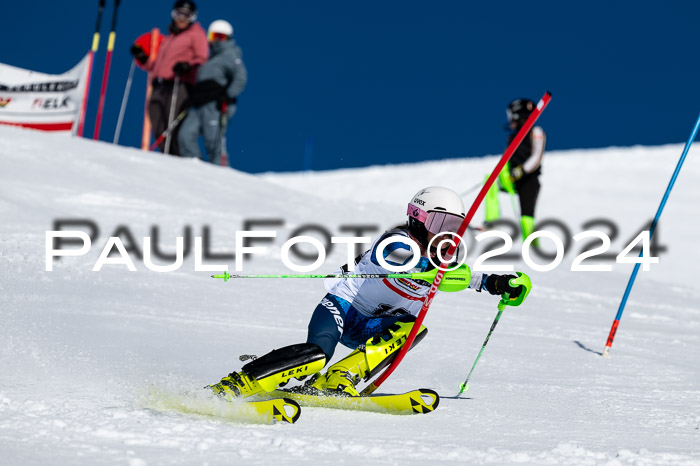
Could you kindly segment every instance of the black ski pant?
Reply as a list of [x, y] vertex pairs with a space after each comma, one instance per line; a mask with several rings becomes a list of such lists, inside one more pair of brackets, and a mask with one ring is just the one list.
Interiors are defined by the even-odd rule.
[[[154, 80], [152, 92], [148, 107], [148, 112], [154, 138], [158, 138], [167, 129], [170, 112], [170, 108], [174, 89], [174, 81], [164, 81]], [[176, 117], [185, 107], [185, 102], [188, 96], [188, 83], [179, 82], [174, 117]], [[170, 136], [170, 141], [169, 154], [180, 156], [178, 140], [178, 129], [177, 126]], [[164, 151], [165, 145], [165, 141], [160, 145], [160, 150]]]
[[515, 183], [515, 188], [519, 197], [521, 212], [521, 216], [525, 216], [534, 217], [535, 208], [540, 187], [540, 183], [537, 175], [533, 175], [522, 178]]

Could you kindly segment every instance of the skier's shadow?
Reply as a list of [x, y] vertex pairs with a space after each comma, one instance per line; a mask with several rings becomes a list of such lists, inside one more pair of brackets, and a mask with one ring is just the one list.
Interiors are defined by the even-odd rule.
[[602, 356], [602, 352], [599, 352], [591, 349], [587, 347], [580, 342], [575, 340], [574, 343], [582, 349], [589, 352]]

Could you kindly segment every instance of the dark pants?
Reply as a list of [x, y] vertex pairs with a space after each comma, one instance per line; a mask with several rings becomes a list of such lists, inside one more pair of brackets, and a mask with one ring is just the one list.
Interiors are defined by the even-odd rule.
[[[204, 139], [204, 144], [207, 155], [206, 160], [216, 165], [221, 165], [223, 137], [221, 123], [221, 112], [217, 107], [216, 101], [213, 101], [197, 107], [190, 107], [187, 116], [180, 126], [179, 137], [179, 145], [182, 157], [191, 157], [202, 158], [198, 140], [201, 134]], [[227, 121], [230, 121], [236, 110], [236, 104], [229, 104], [227, 110]]]
[[535, 208], [540, 187], [539, 179], [537, 175], [530, 175], [515, 182], [515, 188], [519, 196], [521, 212], [521, 216], [525, 216], [534, 217]]
[[[149, 117], [154, 138], [158, 138], [167, 129], [169, 120], [170, 109], [174, 88], [174, 81], [166, 81], [160, 82], [154, 81], [153, 88], [148, 108]], [[184, 104], [188, 96], [188, 85], [181, 82], [178, 86], [174, 118], [185, 108]], [[169, 153], [172, 155], [180, 155], [178, 140], [178, 127], [170, 135], [170, 142]], [[162, 152], [165, 148], [165, 140], [160, 147]]]
[[372, 318], [365, 316], [356, 311], [346, 300], [328, 293], [315, 309], [308, 327], [307, 343], [313, 343], [319, 346], [327, 356], [327, 361], [330, 361], [339, 342], [348, 347], [354, 349], [363, 344], [372, 337], [383, 332], [399, 320], [404, 320], [408, 318], [415, 320], [414, 316], [404, 315]]

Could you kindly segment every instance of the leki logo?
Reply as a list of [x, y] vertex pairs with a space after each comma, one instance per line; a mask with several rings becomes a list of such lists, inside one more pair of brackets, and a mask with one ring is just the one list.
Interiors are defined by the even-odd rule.
[[385, 352], [385, 356], [392, 353], [396, 350], [400, 348], [407, 340], [407, 336], [406, 335], [402, 335], [402, 336], [398, 338], [398, 340], [394, 343], [389, 344], [388, 346], [384, 348]]
[[297, 374], [303, 373], [307, 372], [308, 368], [308, 364], [307, 366], [295, 368], [283, 373], [281, 375], [282, 378], [289, 378]]
[[11, 102], [12, 98], [10, 97], [6, 98], [0, 97], [0, 108], [4, 108], [6, 106]]

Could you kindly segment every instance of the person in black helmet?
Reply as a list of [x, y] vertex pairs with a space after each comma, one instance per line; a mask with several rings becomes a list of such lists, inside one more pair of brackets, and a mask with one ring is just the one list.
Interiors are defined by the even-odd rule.
[[[520, 219], [521, 231], [523, 240], [533, 232], [535, 227], [534, 212], [540, 188], [539, 176], [541, 172], [541, 166], [546, 144], [546, 134], [540, 126], [533, 126], [511, 158], [499, 178], [500, 189], [518, 195], [520, 204]], [[506, 110], [510, 132], [507, 138], [508, 145], [512, 142], [520, 129], [535, 108], [535, 104], [531, 99], [519, 98], [510, 102]], [[498, 188], [494, 185], [487, 195], [486, 200], [486, 222], [492, 222], [500, 217], [498, 201]]]

